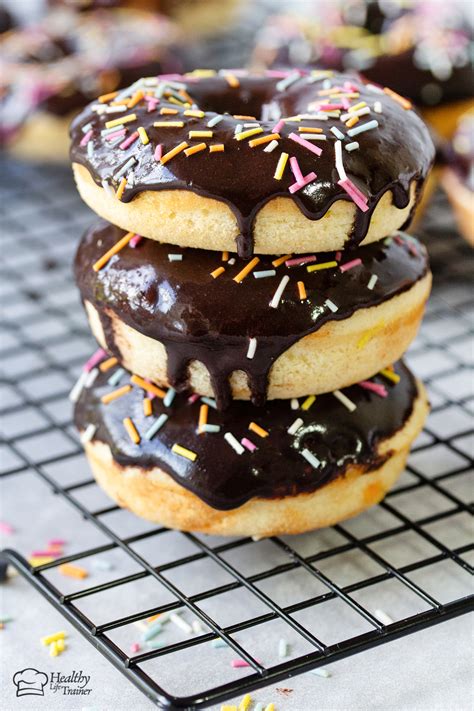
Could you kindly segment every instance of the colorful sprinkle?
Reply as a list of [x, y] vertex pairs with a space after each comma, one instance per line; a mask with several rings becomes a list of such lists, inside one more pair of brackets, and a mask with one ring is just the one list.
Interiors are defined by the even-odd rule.
[[269, 304], [270, 308], [278, 308], [281, 298], [286, 287], [290, 279], [288, 275], [282, 277], [279, 285], [276, 290]]
[[306, 398], [301, 406], [301, 409], [305, 411], [309, 410], [314, 403], [316, 399], [316, 395], [311, 395]]
[[225, 432], [224, 437], [225, 441], [232, 447], [237, 454], [242, 455], [245, 451], [243, 446], [240, 443], [234, 436], [231, 432]]
[[88, 571], [81, 567], [67, 563], [61, 564], [58, 568], [58, 570], [62, 575], [73, 578], [78, 579], [83, 579], [88, 577]]
[[297, 418], [287, 430], [290, 435], [295, 435], [296, 433], [304, 423], [302, 419], [301, 418]]
[[250, 338], [246, 357], [248, 358], [246, 359], [253, 359], [254, 356], [256, 351], [257, 345], [257, 339], [255, 338]]
[[333, 393], [334, 397], [340, 401], [350, 412], [352, 412], [356, 409], [356, 405], [343, 393], [339, 390], [334, 390]]
[[169, 418], [167, 414], [164, 413], [159, 416], [147, 431], [144, 436], [146, 440], [151, 440], [156, 433], [160, 430]]
[[320, 460], [311, 452], [307, 449], [306, 448], [302, 450], [301, 449], [301, 454], [308, 462], [313, 468], [318, 469], [321, 464]]
[[197, 458], [198, 455], [194, 452], [182, 446], [175, 442], [172, 447], [171, 451], [176, 454], [194, 462]]
[[265, 437], [269, 436], [269, 432], [253, 421], [249, 423], [248, 429], [252, 431], [256, 434], [262, 438], [267, 438]]
[[245, 267], [234, 277], [233, 276], [233, 281], [237, 283], [241, 283], [255, 267], [259, 263], [260, 259], [258, 257], [254, 257], [251, 261], [247, 263]]
[[325, 262], [318, 264], [311, 265], [306, 268], [308, 273], [321, 270], [333, 268], [338, 266], [338, 263], [335, 261], [328, 261], [330, 262]]
[[188, 144], [184, 141], [161, 157], [160, 162], [163, 166], [164, 165], [173, 158], [181, 152], [188, 148]]
[[283, 176], [285, 169], [287, 163], [289, 158], [289, 153], [282, 152], [278, 161], [274, 175], [274, 180], [281, 180]]
[[130, 417], [128, 417], [123, 419], [123, 425], [132, 442], [135, 444], [139, 444], [141, 439], [135, 425]]

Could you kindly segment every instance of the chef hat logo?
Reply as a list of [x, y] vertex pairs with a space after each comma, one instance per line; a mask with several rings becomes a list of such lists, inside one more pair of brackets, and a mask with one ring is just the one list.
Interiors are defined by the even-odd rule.
[[28, 668], [16, 673], [13, 678], [13, 683], [17, 688], [16, 695], [17, 697], [29, 695], [44, 696], [44, 688], [48, 681], [48, 675], [33, 668]]

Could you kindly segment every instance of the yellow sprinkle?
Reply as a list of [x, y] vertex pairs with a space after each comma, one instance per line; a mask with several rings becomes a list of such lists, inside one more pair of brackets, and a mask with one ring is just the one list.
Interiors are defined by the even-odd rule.
[[184, 111], [183, 115], [191, 117], [199, 118], [203, 118], [206, 114], [202, 111], [198, 110], [187, 110], [185, 111]]
[[240, 141], [257, 134], [263, 133], [263, 129], [260, 127], [256, 127], [242, 132], [235, 135], [236, 140]]
[[306, 411], [310, 409], [310, 408], [313, 404], [317, 398], [313, 395], [307, 397], [301, 406], [301, 409]]
[[123, 419], [123, 424], [130, 438], [134, 444], [140, 444], [140, 436], [131, 418], [128, 417]]
[[44, 636], [40, 639], [42, 645], [47, 646], [50, 644], [59, 640], [63, 640], [66, 636], [66, 632], [62, 631], [58, 632], [50, 635]]
[[101, 362], [99, 365], [99, 370], [102, 372], [106, 372], [111, 368], [118, 362], [116, 357], [111, 357], [106, 360]]
[[216, 70], [212, 69], [202, 69], [198, 68], [190, 72], [187, 72], [185, 76], [193, 76], [203, 78], [207, 78], [215, 76], [217, 74]]
[[250, 422], [248, 429], [252, 431], [258, 435], [262, 438], [268, 437], [269, 433], [269, 432], [264, 429], [254, 422]]
[[275, 711], [275, 706], [273, 702], [272, 702], [266, 706], [264, 710], [265, 711]]
[[237, 88], [241, 85], [238, 79], [235, 75], [231, 74], [225, 74], [224, 77], [227, 82], [231, 88]]
[[399, 103], [406, 111], [412, 108], [412, 104], [409, 100], [387, 87], [384, 87], [384, 93], [388, 95], [393, 99]]
[[65, 643], [64, 639], [60, 639], [55, 643], [57, 648], [58, 652], [61, 653], [65, 650]]
[[98, 97], [98, 101], [101, 103], [106, 103], [117, 96], [119, 92], [118, 91], [114, 91], [106, 94], [104, 94]]
[[324, 263], [309, 265], [311, 266], [307, 266], [307, 272], [310, 273], [314, 271], [322, 270], [331, 268], [339, 266], [337, 265], [339, 264], [335, 261], [330, 261]]
[[246, 276], [253, 270], [260, 260], [258, 257], [254, 257], [251, 261], [247, 263], [245, 267], [233, 278], [234, 282], [241, 283]]
[[189, 103], [179, 100], [175, 97], [168, 94], [167, 98], [167, 102], [175, 104], [181, 107], [189, 107], [190, 105]]
[[186, 448], [176, 443], [172, 447], [172, 452], [173, 452], [190, 460], [191, 461], [195, 461], [197, 458], [197, 454]]
[[363, 348], [386, 324], [381, 320], [378, 324], [371, 329], [367, 330], [362, 336], [357, 343], [357, 348]]
[[158, 122], [154, 122], [154, 127], [159, 128], [181, 128], [185, 125], [183, 121], [160, 121]]
[[267, 143], [273, 140], [277, 140], [281, 138], [280, 134], [276, 133], [275, 133], [265, 136], [249, 141], [249, 146], [253, 148], [254, 147]]
[[288, 254], [280, 257], [272, 261], [272, 266], [277, 267], [279, 266], [292, 257], [292, 254]]
[[198, 138], [212, 138], [213, 134], [213, 130], [190, 130], [188, 134], [189, 139]]
[[50, 644], [50, 649], [49, 653], [51, 657], [55, 657], [58, 656], [59, 653], [56, 641]]
[[140, 126], [137, 130], [141, 141], [143, 145], [147, 145], [149, 142], [149, 138], [147, 133], [144, 127]]
[[225, 268], [226, 267], [220, 266], [210, 273], [211, 276], [215, 279], [225, 272]]
[[206, 149], [207, 145], [207, 144], [203, 142], [190, 147], [184, 151], [185, 155], [188, 157], [194, 154]]
[[159, 115], [176, 115], [179, 113], [178, 109], [168, 108], [161, 108], [159, 113], [161, 114]]
[[143, 401], [143, 410], [144, 414], [146, 417], [151, 416], [152, 412], [152, 400], [147, 397], [145, 397]]
[[209, 151], [212, 153], [217, 152], [222, 152], [226, 149], [225, 148], [224, 144], [214, 144], [209, 147]]
[[202, 404], [200, 407], [199, 415], [198, 432], [200, 435], [203, 431], [203, 428], [206, 423], [207, 425], [208, 418], [208, 414], [209, 406], [206, 404]]
[[238, 707], [238, 711], [248, 711], [248, 709], [252, 701], [251, 695], [247, 693], [248, 694], [245, 694], [240, 703]]
[[144, 97], [144, 93], [142, 90], [138, 90], [130, 99], [128, 102], [128, 108], [132, 108], [138, 104]]
[[181, 152], [188, 148], [188, 144], [183, 141], [178, 145], [174, 148], [168, 152], [160, 158], [160, 163], [163, 165], [167, 163], [170, 160]]
[[88, 573], [85, 569], [78, 566], [73, 565], [69, 564], [63, 564], [58, 567], [58, 571], [65, 576], [74, 578], [79, 579], [83, 579], [88, 577]]
[[282, 152], [278, 161], [274, 175], [274, 179], [279, 180], [282, 178], [286, 165], [288, 161], [289, 155], [288, 153]]
[[110, 128], [126, 123], [133, 121], [137, 118], [135, 113], [134, 113], [115, 119], [106, 122], [105, 126], [107, 129]]
[[396, 373], [386, 368], [386, 369], [381, 369], [380, 374], [389, 380], [396, 384], [400, 381], [400, 376]]
[[255, 116], [243, 115], [233, 115], [233, 118], [240, 120], [257, 120]]
[[165, 397], [166, 393], [165, 391], [153, 384], [149, 383], [139, 376], [134, 374], [130, 379], [132, 383], [138, 386], [143, 389], [147, 392], [151, 393], [162, 399]]
[[298, 280], [297, 284], [299, 296], [300, 300], [303, 300], [307, 298], [307, 294], [304, 282]]
[[101, 402], [104, 404], [108, 404], [113, 401], [126, 394], [132, 389], [130, 385], [125, 385], [101, 397]]
[[93, 270], [97, 272], [109, 261], [111, 257], [117, 253], [129, 243], [130, 239], [134, 236], [134, 232], [129, 232], [122, 238], [109, 250], [93, 264]]
[[345, 123], [346, 127], [350, 128], [360, 121], [358, 116], [353, 116]]
[[47, 564], [55, 560], [53, 557], [49, 556], [41, 556], [39, 557], [33, 557], [28, 559], [29, 564], [33, 567], [37, 567], [38, 566]]
[[308, 133], [316, 133], [318, 134], [323, 133], [323, 130], [320, 128], [304, 126], [301, 126], [297, 128], [299, 132]]
[[229, 259], [229, 252], [227, 251], [223, 251], [222, 254], [222, 261], [227, 262]]
[[351, 113], [367, 106], [366, 102], [364, 101], [363, 101], [353, 106], [349, 107], [348, 112]]
[[127, 183], [127, 178], [123, 177], [116, 192], [116, 196], [119, 201], [122, 197]]
[[236, 705], [222, 705], [221, 707], [221, 711], [238, 711]]

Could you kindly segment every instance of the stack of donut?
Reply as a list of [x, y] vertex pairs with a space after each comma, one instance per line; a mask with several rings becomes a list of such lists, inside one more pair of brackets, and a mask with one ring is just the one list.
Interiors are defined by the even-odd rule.
[[167, 527], [215, 534], [265, 536], [306, 531], [343, 520], [378, 502], [401, 474], [410, 446], [422, 427], [428, 408], [424, 388], [400, 359], [417, 332], [432, 283], [426, 251], [417, 240], [402, 232], [415, 208], [435, 154], [428, 131], [408, 101], [389, 89], [332, 71], [252, 72], [199, 70], [189, 74], [145, 78], [120, 93], [103, 96], [84, 110], [71, 127], [71, 157], [79, 193], [100, 218], [83, 236], [75, 259], [75, 276], [93, 333], [100, 346], [74, 387], [75, 420], [96, 479], [118, 504]]

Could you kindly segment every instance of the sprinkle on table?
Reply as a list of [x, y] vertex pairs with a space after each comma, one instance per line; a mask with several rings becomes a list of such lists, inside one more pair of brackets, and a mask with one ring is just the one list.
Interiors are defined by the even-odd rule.
[[116, 254], [127, 245], [134, 236], [135, 232], [128, 232], [125, 236], [121, 238], [118, 242], [93, 264], [93, 270], [97, 272]]
[[132, 385], [127, 384], [111, 392], [106, 394], [101, 397], [101, 402], [104, 404], [108, 404], [113, 401], [121, 397], [126, 394], [132, 390]]
[[54, 642], [56, 642], [59, 640], [64, 640], [66, 636], [66, 632], [64, 631], [60, 631], [50, 635], [44, 636], [40, 639], [41, 644], [44, 646], [48, 646]]
[[71, 578], [82, 579], [88, 577], [88, 571], [80, 566], [73, 565], [69, 563], [64, 563], [59, 566], [58, 570], [61, 574]]
[[141, 440], [140, 436], [137, 430], [135, 425], [130, 417], [123, 418], [123, 425], [132, 442], [135, 444], [139, 444]]
[[256, 423], [252, 421], [247, 428], [252, 431], [262, 438], [267, 438], [265, 437], [269, 436], [269, 432]]
[[171, 449], [172, 452], [193, 462], [197, 459], [198, 454], [190, 450], [177, 443], [174, 443]]

